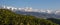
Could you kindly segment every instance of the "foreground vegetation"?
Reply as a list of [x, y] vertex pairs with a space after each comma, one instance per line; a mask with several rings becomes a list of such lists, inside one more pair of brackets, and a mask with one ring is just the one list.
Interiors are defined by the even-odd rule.
[[47, 20], [49, 20], [60, 25], [60, 19], [52, 18], [47, 18]]
[[5, 9], [0, 9], [0, 25], [60, 25], [52, 22], [52, 21], [44, 19], [37, 18], [33, 16], [27, 15], [25, 15], [17, 14], [9, 10]]

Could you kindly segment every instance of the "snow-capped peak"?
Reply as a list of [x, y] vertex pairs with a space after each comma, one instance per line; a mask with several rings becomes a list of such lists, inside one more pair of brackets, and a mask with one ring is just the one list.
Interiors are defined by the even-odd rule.
[[9, 9], [13, 11], [13, 10], [16, 11], [16, 10], [28, 12], [43, 12], [51, 14], [52, 13], [56, 13], [54, 14], [60, 13], [60, 10], [56, 11], [50, 10], [46, 10], [38, 9], [34, 9], [31, 7], [21, 8], [17, 8], [9, 6], [3, 6], [3, 8], [5, 8]]

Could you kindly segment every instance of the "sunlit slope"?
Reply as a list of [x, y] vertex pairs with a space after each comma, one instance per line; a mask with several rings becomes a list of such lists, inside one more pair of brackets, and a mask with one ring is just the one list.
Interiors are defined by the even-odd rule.
[[33, 16], [27, 15], [25, 15], [17, 14], [9, 10], [5, 9], [0, 9], [0, 25], [59, 25], [48, 20], [44, 19], [37, 18]]

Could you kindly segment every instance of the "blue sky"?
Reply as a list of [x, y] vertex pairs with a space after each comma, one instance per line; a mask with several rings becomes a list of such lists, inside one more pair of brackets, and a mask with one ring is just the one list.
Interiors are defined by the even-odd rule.
[[2, 5], [11, 6], [19, 8], [19, 7], [23, 8], [21, 7], [31, 7], [35, 9], [50, 9], [55, 10], [60, 9], [60, 0], [0, 0], [0, 7]]

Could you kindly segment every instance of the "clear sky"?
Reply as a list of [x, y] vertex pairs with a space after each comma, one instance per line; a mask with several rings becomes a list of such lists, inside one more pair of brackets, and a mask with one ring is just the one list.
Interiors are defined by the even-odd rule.
[[17, 8], [22, 7], [24, 8], [25, 7], [31, 7], [37, 9], [52, 9], [53, 10], [60, 9], [60, 0], [0, 0], [0, 5], [4, 5], [8, 6], [19, 7]]

